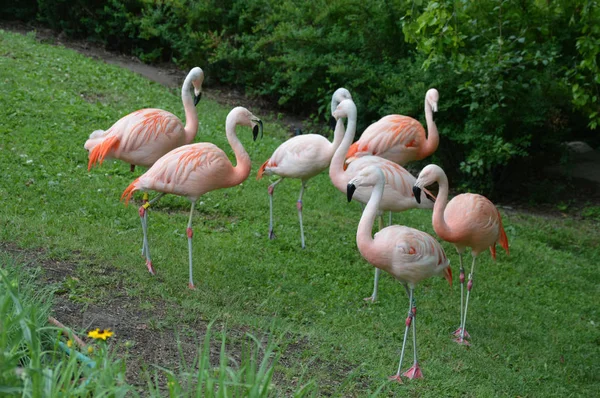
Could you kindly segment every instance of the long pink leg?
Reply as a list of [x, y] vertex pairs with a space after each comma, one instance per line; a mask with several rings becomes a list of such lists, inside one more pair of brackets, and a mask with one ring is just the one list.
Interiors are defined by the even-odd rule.
[[406, 343], [409, 330], [414, 314], [412, 310], [413, 306], [413, 288], [409, 289], [405, 284], [405, 289], [407, 289], [409, 296], [409, 305], [408, 316], [405, 322], [406, 326], [403, 341], [402, 347], [398, 369], [396, 374], [389, 377], [389, 380], [395, 380], [400, 383], [402, 383], [401, 375], [401, 371], [405, 350]]
[[417, 354], [416, 331], [416, 302], [413, 297], [412, 304], [412, 317], [413, 339], [413, 345], [414, 359], [413, 366], [402, 375], [410, 379], [423, 378], [423, 375], [419, 366], [417, 358]]
[[[374, 289], [372, 295], [363, 299], [365, 300], [363, 301], [374, 302], [377, 300], [378, 288], [379, 276], [380, 278], [381, 271], [380, 269], [376, 267], [375, 269], [374, 284]], [[379, 230], [380, 232], [383, 228], [383, 217], [381, 214], [378, 218], [379, 222]], [[390, 214], [391, 216], [391, 211]]]
[[297, 206], [300, 225], [301, 237], [301, 246], [304, 250], [305, 246], [305, 240], [303, 227], [302, 214], [302, 204], [303, 206], [302, 200], [303, 194], [305, 187], [305, 182], [303, 179], [301, 182], [301, 188], [298, 201], [297, 202]]
[[196, 289], [193, 282], [192, 267], [192, 243], [193, 231], [191, 227], [192, 225], [192, 221], [193, 213], [196, 201], [192, 201], [189, 219], [186, 231], [188, 239], [189, 259], [189, 283], [188, 287], [191, 289]]
[[[459, 337], [463, 331], [462, 327], [462, 323], [464, 312], [464, 288], [465, 274], [462, 259], [462, 252], [458, 252], [459, 257], [460, 269], [460, 280], [461, 294], [460, 311], [460, 315], [459, 328], [453, 332], [454, 337]], [[465, 330], [464, 335], [465, 338], [470, 338], [470, 335]]]
[[276, 237], [274, 233], [273, 226], [273, 196], [274, 190], [277, 184], [278, 184], [285, 178], [281, 178], [270, 185], [269, 185], [268, 189], [270, 208], [270, 213], [269, 234], [269, 239], [273, 239]]
[[161, 193], [150, 201], [147, 201], [147, 194], [144, 194], [144, 202], [139, 209], [139, 213], [141, 220], [143, 232], [143, 242], [142, 253], [146, 258], [146, 265], [150, 273], [154, 275], [155, 271], [152, 264], [149, 247], [148, 238], [147, 213], [148, 209], [152, 204], [156, 202], [165, 195], [165, 193]]
[[470, 292], [472, 288], [473, 284], [474, 269], [476, 258], [474, 255], [473, 259], [471, 271], [468, 277], [467, 292], [464, 312], [464, 316], [461, 323], [460, 330], [461, 332], [457, 339], [453, 340], [456, 342], [463, 345], [471, 345], [466, 339], [465, 341], [465, 336], [469, 337], [469, 336], [465, 329], [467, 314]]

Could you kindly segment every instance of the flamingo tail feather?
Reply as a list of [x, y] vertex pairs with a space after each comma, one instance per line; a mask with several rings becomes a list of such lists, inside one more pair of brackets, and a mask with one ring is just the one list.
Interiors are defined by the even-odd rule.
[[109, 137], [93, 148], [90, 152], [89, 156], [88, 171], [91, 169], [94, 164], [99, 163], [100, 166], [109, 152], [114, 149], [118, 148], [120, 140], [116, 137]]

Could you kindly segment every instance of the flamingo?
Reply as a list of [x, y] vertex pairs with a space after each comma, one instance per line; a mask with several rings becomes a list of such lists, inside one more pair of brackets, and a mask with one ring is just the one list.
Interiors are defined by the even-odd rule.
[[[274, 240], [273, 221], [273, 194], [275, 187], [285, 178], [296, 178], [301, 180], [301, 186], [299, 198], [296, 204], [300, 223], [301, 241], [301, 247], [305, 249], [305, 241], [302, 218], [303, 194], [307, 181], [327, 168], [335, 151], [340, 145], [344, 132], [343, 120], [338, 120], [335, 127], [333, 142], [329, 142], [326, 138], [318, 134], [311, 134], [295, 136], [282, 144], [276, 149], [270, 158], [265, 161], [258, 171], [257, 180], [261, 179], [263, 175], [278, 175], [280, 178], [268, 187], [270, 210], [269, 238]], [[351, 98], [350, 92], [344, 88], [338, 88], [333, 95], [331, 103], [331, 110], [334, 111], [339, 103], [345, 99]]]
[[[335, 119], [347, 118], [347, 126], [343, 140], [332, 158], [329, 173], [333, 185], [345, 194], [348, 182], [368, 166], [379, 166], [386, 178], [385, 189], [379, 205], [379, 211], [386, 211], [399, 212], [414, 208], [433, 208], [433, 197], [427, 190], [423, 191], [429, 200], [415, 202], [412, 187], [417, 179], [406, 170], [395, 163], [377, 156], [365, 156], [357, 159], [348, 165], [344, 171], [344, 157], [354, 137], [356, 129], [357, 109], [352, 99], [346, 99], [339, 104], [333, 114]], [[360, 186], [354, 194], [354, 198], [361, 203], [366, 204], [371, 196], [372, 186]], [[365, 299], [367, 301], [375, 302], [377, 298], [380, 269], [376, 268], [375, 273], [373, 294]], [[383, 223], [380, 216], [379, 221], [379, 229], [383, 228]]]
[[441, 245], [429, 234], [409, 227], [397, 225], [389, 226], [381, 230], [372, 237], [372, 230], [375, 218], [385, 193], [386, 177], [383, 170], [376, 166], [368, 166], [355, 175], [347, 184], [347, 196], [349, 203], [360, 187], [366, 188], [372, 193], [359, 222], [356, 237], [357, 245], [362, 257], [378, 269], [384, 270], [403, 284], [409, 297], [409, 305], [408, 314], [398, 369], [396, 374], [389, 379], [401, 382], [401, 370], [409, 328], [412, 323], [414, 361], [412, 367], [402, 375], [410, 379], [423, 377], [417, 358], [416, 333], [416, 303], [413, 294], [416, 284], [425, 279], [434, 276], [444, 276], [452, 286], [452, 274], [448, 259]]
[[[491, 201], [482, 195], [469, 193], [457, 195], [448, 203], [448, 192], [449, 188], [447, 176], [439, 166], [430, 164], [421, 171], [413, 188], [416, 200], [420, 200], [419, 191], [425, 187], [437, 182], [440, 186], [433, 212], [432, 221], [433, 227], [437, 235], [442, 239], [453, 244], [459, 254], [461, 291], [461, 320], [459, 328], [454, 332], [456, 342], [465, 345], [471, 345], [465, 338], [471, 338], [465, 328], [470, 291], [473, 285], [474, 268], [476, 259], [479, 254], [489, 248], [494, 261], [496, 257], [495, 244], [499, 243], [509, 255], [509, 246], [507, 237], [503, 227], [500, 213]], [[463, 311], [464, 285], [465, 275], [462, 260], [462, 254], [467, 247], [471, 247], [472, 263], [471, 271], [468, 276], [467, 293]]]
[[346, 157], [347, 164], [363, 156], [374, 155], [390, 160], [403, 166], [412, 161], [424, 159], [432, 154], [437, 149], [439, 142], [438, 130], [433, 118], [433, 112], [437, 112], [437, 106], [439, 98], [439, 93], [434, 87], [426, 92], [424, 105], [428, 137], [421, 123], [411, 117], [393, 114], [385, 116], [378, 121], [370, 125], [362, 134], [359, 140], [349, 147]]
[[124, 191], [121, 198], [127, 205], [134, 191], [144, 191], [153, 190], [161, 193], [149, 202], [145, 202], [139, 209], [144, 237], [143, 253], [146, 257], [146, 265], [151, 274], [155, 274], [150, 255], [147, 234], [147, 224], [144, 217], [147, 210], [151, 205], [163, 196], [168, 193], [187, 197], [191, 202], [191, 208], [186, 231], [188, 239], [189, 261], [189, 288], [194, 289], [192, 270], [192, 218], [195, 204], [199, 197], [207, 192], [222, 188], [232, 187], [240, 184], [248, 177], [251, 167], [250, 157], [236, 135], [235, 129], [238, 124], [252, 127], [254, 141], [260, 131], [262, 137], [263, 126], [262, 121], [245, 108], [236, 106], [228, 115], [226, 121], [226, 136], [235, 154], [237, 165], [234, 167], [223, 150], [211, 143], [198, 143], [181, 146], [172, 150], [161, 158], [145, 173], [131, 183]]
[[133, 172], [136, 165], [150, 167], [160, 158], [168, 152], [177, 147], [192, 143], [198, 130], [198, 118], [195, 108], [201, 97], [204, 72], [200, 67], [194, 67], [188, 74], [183, 84], [181, 95], [186, 117], [186, 126], [176, 116], [169, 112], [160, 109], [148, 108], [135, 111], [121, 118], [107, 130], [97, 130], [93, 132], [85, 143], [84, 148], [89, 151], [88, 171], [97, 163], [102, 164], [105, 159], [110, 158], [120, 159], [130, 164]]

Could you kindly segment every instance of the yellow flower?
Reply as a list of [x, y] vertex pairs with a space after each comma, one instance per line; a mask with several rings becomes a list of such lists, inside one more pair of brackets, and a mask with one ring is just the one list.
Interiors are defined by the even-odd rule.
[[73, 346], [73, 341], [69, 339], [67, 342], [67, 347], [70, 348]]
[[113, 332], [109, 329], [105, 329], [101, 330], [98, 328], [96, 329], [88, 332], [88, 337], [90, 337], [96, 339], [100, 339], [105, 340], [113, 335]]
[[94, 348], [92, 346], [88, 346], [87, 350], [88, 352], [88, 354], [92, 354], [94, 352]]

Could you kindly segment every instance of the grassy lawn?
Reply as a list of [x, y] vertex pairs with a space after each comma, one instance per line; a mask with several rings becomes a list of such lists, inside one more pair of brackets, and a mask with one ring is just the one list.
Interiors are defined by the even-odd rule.
[[[140, 255], [142, 234], [136, 203], [127, 207], [118, 201], [123, 190], [142, 170], [131, 173], [125, 163], [109, 161], [89, 172], [83, 143], [92, 130], [105, 129], [124, 114], [145, 107], [163, 108], [184, 117], [179, 90], [170, 90], [123, 69], [92, 60], [67, 49], [37, 43], [33, 37], [0, 31], [0, 242], [9, 242], [25, 249], [47, 248], [46, 258], [76, 263], [77, 283], [69, 285], [72, 300], [91, 304], [110, 300], [117, 282], [148, 311], [165, 302], [178, 308], [178, 314], [164, 314], [151, 327], [168, 330], [182, 330], [200, 319], [225, 323], [228, 327], [286, 334], [289, 344], [285, 361], [276, 366], [275, 391], [285, 395], [301, 380], [313, 380], [321, 395], [365, 396], [382, 386], [381, 395], [440, 396], [592, 396], [600, 390], [599, 288], [600, 238], [598, 222], [542, 217], [503, 211], [505, 228], [511, 245], [511, 257], [500, 251], [495, 264], [487, 253], [480, 257], [467, 322], [474, 346], [467, 348], [454, 344], [449, 335], [459, 324], [458, 260], [453, 246], [443, 243], [454, 269], [455, 285], [451, 289], [442, 277], [425, 281], [416, 289], [419, 356], [425, 378], [400, 385], [385, 382], [396, 370], [407, 307], [405, 290], [387, 275], [381, 279], [379, 303], [368, 305], [361, 299], [371, 294], [373, 270], [359, 255], [354, 239], [361, 209], [333, 187], [325, 173], [312, 180], [304, 197], [304, 223], [308, 248], [301, 250], [295, 202], [301, 182], [288, 180], [278, 186], [275, 196], [276, 240], [268, 241], [268, 181], [254, 181], [257, 168], [285, 138], [285, 131], [274, 119], [250, 109], [265, 122], [265, 138], [252, 142], [250, 128], [237, 130], [254, 163], [249, 179], [238, 187], [209, 193], [200, 200], [194, 220], [194, 274], [197, 290], [187, 290], [187, 240], [185, 231], [190, 202], [173, 196], [163, 198], [149, 215], [149, 238], [157, 276], [150, 276]], [[200, 124], [196, 140], [213, 142], [234, 158], [224, 135], [224, 120], [230, 109], [204, 99], [197, 106]], [[432, 233], [430, 211], [413, 211], [394, 216], [394, 221]], [[107, 268], [115, 271], [107, 278], [94, 270]], [[410, 367], [411, 350], [404, 366]]]

